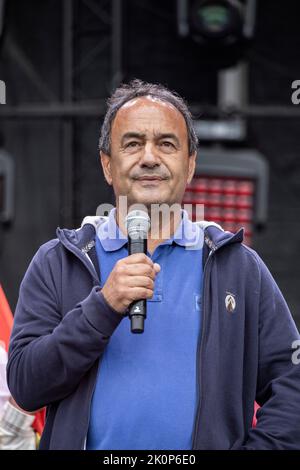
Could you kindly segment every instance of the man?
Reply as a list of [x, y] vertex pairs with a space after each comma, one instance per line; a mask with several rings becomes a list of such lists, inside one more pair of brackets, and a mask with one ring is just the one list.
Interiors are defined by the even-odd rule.
[[[136, 80], [117, 89], [109, 101], [100, 137], [101, 162], [106, 180], [114, 189], [117, 204], [106, 219], [99, 217], [86, 220], [80, 230], [57, 230], [57, 238], [43, 245], [34, 257], [22, 282], [10, 348], [8, 384], [18, 404], [29, 411], [47, 406], [47, 421], [41, 444], [41, 449], [295, 449], [300, 447], [300, 368], [292, 358], [294, 342], [299, 336], [287, 306], [274, 280], [258, 255], [242, 244], [243, 230], [233, 235], [212, 224], [193, 224], [182, 210], [173, 210], [167, 223], [160, 217], [151, 221], [153, 232], [149, 233], [147, 254], [128, 255], [125, 222], [120, 210], [120, 196], [126, 196], [128, 205], [141, 204], [150, 212], [153, 204], [180, 205], [187, 183], [192, 179], [195, 167], [197, 141], [188, 109], [181, 98], [164, 87]], [[146, 298], [148, 308], [144, 334], [132, 334], [126, 313], [131, 302]], [[256, 428], [251, 427], [255, 399], [260, 406]]]

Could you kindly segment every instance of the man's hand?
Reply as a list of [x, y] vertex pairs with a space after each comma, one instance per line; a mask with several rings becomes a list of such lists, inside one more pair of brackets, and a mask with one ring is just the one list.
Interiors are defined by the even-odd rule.
[[101, 291], [108, 304], [115, 310], [121, 314], [123, 314], [131, 303], [136, 300], [144, 299], [148, 299], [153, 296], [155, 275], [160, 271], [160, 265], [157, 263], [153, 263], [149, 257], [142, 253], [133, 254], [118, 261], [115, 265]]

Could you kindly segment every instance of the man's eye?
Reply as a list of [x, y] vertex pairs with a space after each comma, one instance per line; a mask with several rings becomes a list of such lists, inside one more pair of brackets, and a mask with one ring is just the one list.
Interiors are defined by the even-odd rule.
[[127, 148], [129, 147], [130, 148], [134, 148], [140, 144], [136, 141], [133, 141], [128, 143], [124, 146]]
[[161, 145], [163, 145], [165, 147], [174, 147], [174, 144], [171, 142], [167, 141], [163, 141], [162, 143], [161, 141]]

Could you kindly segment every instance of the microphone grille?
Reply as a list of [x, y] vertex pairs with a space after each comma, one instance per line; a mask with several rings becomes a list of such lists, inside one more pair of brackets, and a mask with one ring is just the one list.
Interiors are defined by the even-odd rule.
[[132, 210], [127, 214], [125, 221], [128, 234], [131, 238], [140, 237], [146, 238], [150, 227], [150, 218], [147, 212], [140, 210]]

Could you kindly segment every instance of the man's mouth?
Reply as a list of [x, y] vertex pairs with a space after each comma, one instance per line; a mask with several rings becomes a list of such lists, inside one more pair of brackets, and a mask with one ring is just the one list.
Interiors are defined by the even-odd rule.
[[139, 177], [138, 180], [145, 181], [162, 181], [163, 179], [162, 177], [156, 176], [142, 176], [144, 177]]

